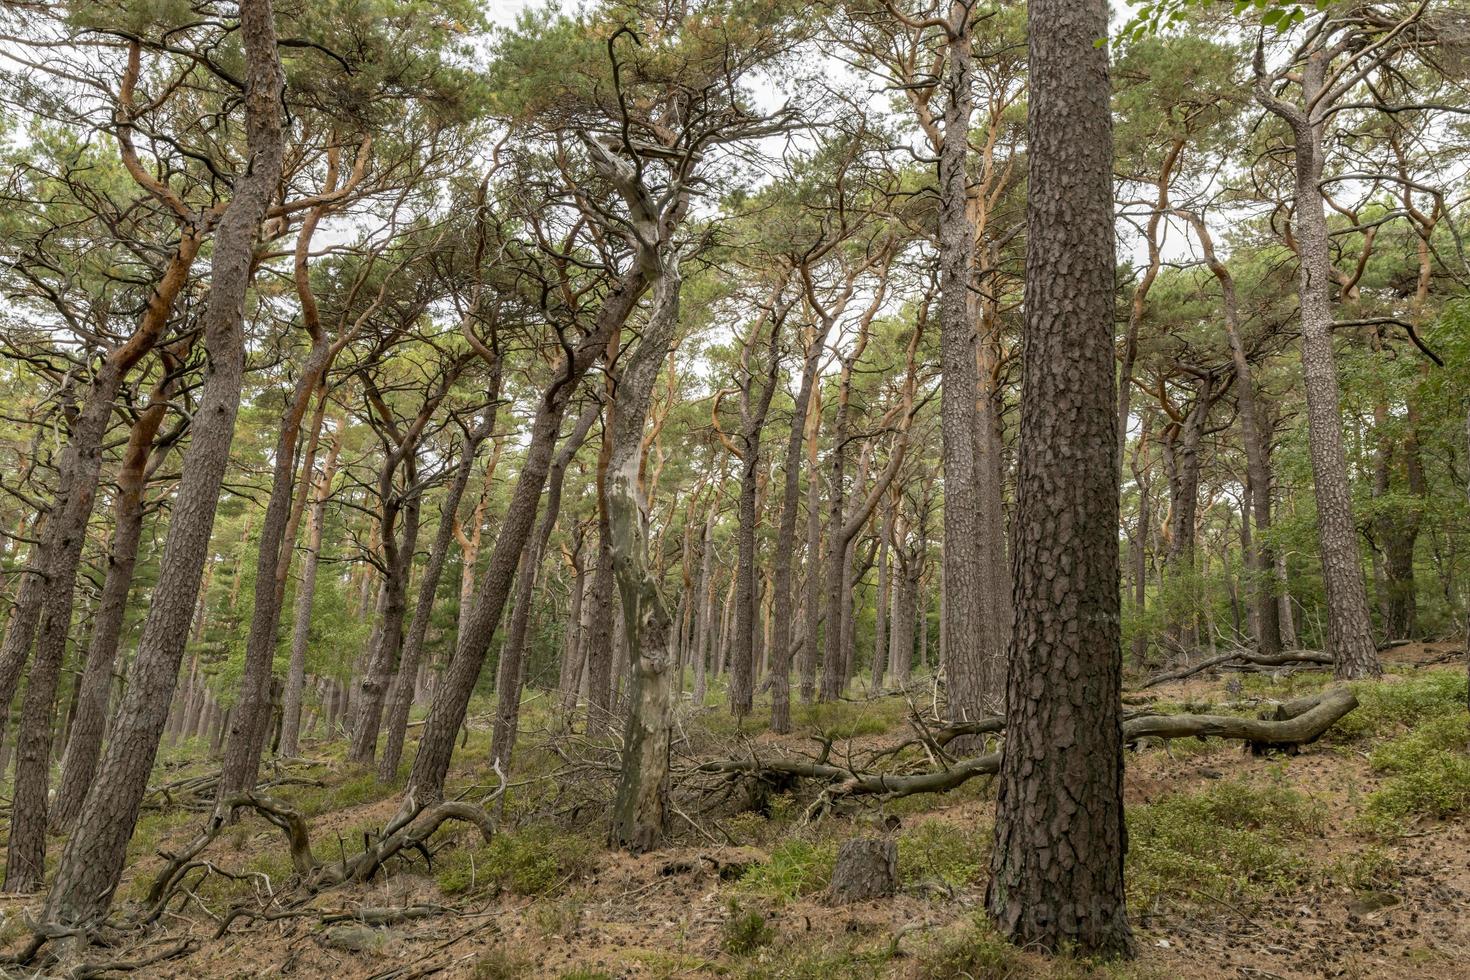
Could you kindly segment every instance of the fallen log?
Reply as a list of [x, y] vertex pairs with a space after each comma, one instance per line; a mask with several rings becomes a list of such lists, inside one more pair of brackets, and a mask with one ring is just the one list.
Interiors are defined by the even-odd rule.
[[[1297, 713], [1281, 720], [1218, 715], [1154, 715], [1132, 718], [1122, 724], [1125, 743], [1145, 738], [1217, 737], [1243, 740], [1255, 753], [1312, 743], [1359, 704], [1354, 694], [1346, 687], [1336, 687], [1314, 698], [1298, 700], [1282, 707]], [[748, 773], [759, 776], [783, 775], [828, 782], [822, 793], [829, 799], [870, 794], [889, 799], [915, 794], [950, 790], [977, 776], [998, 773], [1002, 754], [994, 751], [938, 770], [905, 774], [865, 772], [823, 763], [777, 759], [743, 759], [710, 761], [693, 768], [692, 773]]]
[[1265, 667], [1280, 667], [1307, 664], [1332, 666], [1334, 662], [1331, 656], [1322, 652], [1302, 650], [1286, 651], [1280, 654], [1265, 655], [1246, 650], [1234, 650], [1210, 657], [1189, 666], [1156, 674], [1140, 685], [1139, 691], [1170, 681], [1183, 679], [1213, 668], [1227, 665]]

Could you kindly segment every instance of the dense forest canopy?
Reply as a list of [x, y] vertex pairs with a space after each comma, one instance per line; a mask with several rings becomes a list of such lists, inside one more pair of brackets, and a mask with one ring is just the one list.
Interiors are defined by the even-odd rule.
[[539, 5], [468, 0], [89, 0], [0, 3], [0, 836], [5, 838], [2, 971], [23, 975], [234, 975], [247, 948], [252, 973], [360, 976], [644, 976], [1389, 975], [1397, 961], [1448, 978], [1464, 948], [1470, 614], [1470, 7], [1462, 0], [1000, 0], [590, 0]]

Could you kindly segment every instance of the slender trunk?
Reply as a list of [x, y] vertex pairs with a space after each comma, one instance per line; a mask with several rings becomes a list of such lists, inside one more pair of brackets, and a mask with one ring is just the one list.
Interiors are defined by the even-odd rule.
[[243, 317], [255, 236], [280, 178], [284, 142], [280, 101], [283, 84], [270, 0], [245, 0], [239, 5], [240, 33], [245, 52], [245, 108], [250, 159], [234, 182], [234, 196], [218, 223], [213, 251], [211, 285], [204, 312], [204, 338], [208, 361], [204, 386], [195, 412], [155, 588], [123, 700], [99, 772], [64, 850], [45, 907], [44, 920], [87, 936], [102, 923], [117, 886], [167, 715], [196, 600], [240, 400], [243, 365]]
[[309, 645], [317, 578], [328, 502], [345, 431], [345, 423], [339, 419], [336, 423], [320, 476], [315, 484], [315, 491], [308, 520], [308, 531], [301, 578], [296, 592], [290, 659], [283, 695], [283, 714], [280, 755], [293, 758], [299, 751], [299, 736], [307, 650]]
[[1304, 110], [1273, 97], [1259, 81], [1256, 95], [1266, 108], [1284, 118], [1294, 137], [1294, 207], [1301, 331], [1300, 345], [1308, 419], [1309, 452], [1314, 476], [1319, 550], [1327, 602], [1328, 648], [1335, 659], [1337, 677], [1347, 679], [1381, 676], [1382, 669], [1371, 633], [1361, 556], [1352, 510], [1342, 436], [1339, 384], [1332, 345], [1330, 243], [1321, 189], [1325, 121], [1334, 107], [1318, 104], [1325, 87], [1328, 54], [1319, 48], [1309, 51], [1299, 75]]
[[815, 696], [820, 624], [819, 610], [822, 594], [821, 586], [825, 568], [821, 552], [821, 534], [820, 481], [817, 461], [820, 426], [820, 388], [814, 392], [814, 403], [807, 440], [808, 486], [806, 496], [807, 527], [804, 569], [805, 589], [802, 648], [799, 660], [800, 694], [802, 703], [810, 704]]
[[894, 533], [894, 525], [898, 502], [896, 498], [885, 511], [877, 556], [878, 572], [877, 591], [875, 603], [874, 649], [872, 661], [872, 678], [871, 691], [876, 694], [882, 691], [888, 656], [888, 611], [892, 602], [889, 554], [890, 542]]
[[1227, 337], [1230, 346], [1242, 443], [1246, 458], [1252, 545], [1246, 556], [1254, 578], [1252, 604], [1258, 648], [1262, 654], [1276, 654], [1282, 649], [1276, 597], [1271, 586], [1275, 559], [1267, 535], [1271, 526], [1271, 502], [1269, 448], [1263, 432], [1264, 424], [1258, 405], [1252, 371], [1242, 336], [1235, 283], [1228, 269], [1216, 256], [1211, 235], [1202, 217], [1192, 212], [1183, 213], [1194, 229], [1205, 259], [1221, 288]]
[[[384, 745], [378, 768], [379, 778], [386, 782], [395, 778], [401, 757], [416, 686], [422, 662], [424, 645], [435, 599], [454, 533], [456, 516], [473, 471], [475, 458], [480, 446], [493, 432], [498, 413], [493, 407], [480, 424], [464, 433], [459, 464], [441, 502], [440, 520], [419, 587], [419, 591], [396, 679], [388, 695], [387, 719]], [[492, 369], [493, 375], [489, 388], [489, 396], [493, 406], [499, 403], [501, 367], [497, 359]]]
[[[386, 599], [381, 619], [377, 644], [373, 646], [358, 689], [359, 695], [352, 742], [348, 756], [349, 761], [365, 765], [372, 763], [375, 756], [387, 691], [399, 662], [402, 646], [408, 589], [419, 526], [420, 497], [416, 492], [407, 491], [414, 494], [402, 502], [403, 528], [401, 541], [395, 544], [391, 525], [385, 526], [384, 535], [387, 576], [384, 585]], [[411, 464], [406, 482], [414, 483]]]
[[608, 296], [592, 334], [571, 349], [558, 366], [554, 382], [542, 393], [531, 428], [526, 456], [483, 577], [472, 600], [471, 611], [432, 706], [410, 776], [406, 800], [419, 804], [441, 798], [457, 733], [463, 723], [469, 700], [503, 611], [525, 543], [530, 534], [551, 462], [557, 434], [569, 400], [580, 380], [606, 348], [611, 336], [626, 320], [648, 283], [642, 270], [635, 267], [623, 276]]
[[[156, 389], [148, 407], [134, 420], [117, 478], [118, 489], [114, 505], [114, 527], [109, 553], [107, 573], [96, 613], [82, 677], [78, 683], [78, 712], [69, 736], [51, 823], [57, 829], [68, 829], [77, 816], [96, 771], [107, 715], [107, 704], [141, 536], [144, 512], [143, 499], [153, 442], [167, 409], [170, 384]], [[187, 720], [187, 712], [181, 710], [177, 724], [182, 728]]]
[[573, 430], [564, 440], [548, 472], [546, 502], [534, 537], [523, 555], [517, 578], [515, 602], [497, 669], [497, 708], [492, 733], [491, 749], [492, 759], [508, 771], [517, 734], [521, 691], [524, 676], [523, 659], [536, 575], [542, 563], [548, 541], [559, 516], [565, 474], [575, 454], [587, 436], [599, 413], [599, 405], [593, 402], [583, 411]]

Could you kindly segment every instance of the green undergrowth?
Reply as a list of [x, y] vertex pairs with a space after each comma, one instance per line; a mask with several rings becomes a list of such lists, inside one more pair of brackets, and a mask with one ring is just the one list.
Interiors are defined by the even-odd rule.
[[1130, 905], [1136, 914], [1144, 914], [1166, 903], [1221, 903], [1236, 906], [1287, 892], [1307, 881], [1313, 870], [1300, 845], [1321, 833], [1326, 818], [1322, 807], [1299, 792], [1282, 785], [1258, 786], [1235, 780], [1218, 783], [1203, 791], [1167, 796], [1154, 803], [1132, 807], [1128, 811], [1129, 847], [1126, 878]]
[[928, 819], [902, 831], [897, 845], [901, 884], [908, 886], [924, 882], [939, 882], [950, 887], [965, 887], [982, 881], [987, 871], [991, 841], [991, 828], [987, 825], [958, 824]]
[[975, 980], [1014, 980], [1018, 978], [1045, 977], [1049, 980], [1162, 980], [1163, 974], [1154, 968], [1131, 962], [1111, 962], [1065, 954], [1047, 957], [1021, 950], [1002, 937], [984, 914], [977, 914], [929, 942], [918, 954], [909, 975], [922, 980], [950, 980], [963, 977]]
[[739, 879], [738, 890], [743, 893], [780, 904], [823, 890], [830, 881], [838, 844], [836, 840], [813, 840], [794, 836], [778, 844], [771, 850], [768, 859], [749, 867]]
[[1459, 670], [1424, 670], [1392, 680], [1353, 683], [1352, 688], [1360, 703], [1357, 708], [1345, 716], [1325, 734], [1324, 741], [1341, 744], [1368, 740], [1396, 738], [1436, 718], [1464, 714], [1466, 702], [1466, 675]]
[[473, 895], [504, 891], [527, 896], [546, 895], [586, 876], [594, 870], [597, 847], [590, 839], [533, 825], [511, 833], [497, 834], [491, 842], [474, 847], [457, 846], [443, 850], [436, 858], [436, 881], [445, 895]]
[[1460, 706], [1450, 709], [1446, 704], [1444, 713], [1427, 717], [1405, 733], [1376, 747], [1369, 756], [1374, 771], [1387, 777], [1381, 787], [1367, 797], [1361, 816], [1361, 825], [1372, 832], [1388, 836], [1406, 831], [1418, 818], [1446, 819], [1470, 812], [1470, 739], [1470, 727]]
[[736, 900], [732, 899], [727, 906], [727, 914], [721, 925], [720, 943], [721, 949], [732, 956], [741, 957], [751, 956], [762, 948], [770, 945], [776, 940], [776, 932], [768, 922], [764, 913], [757, 909], [744, 907]]

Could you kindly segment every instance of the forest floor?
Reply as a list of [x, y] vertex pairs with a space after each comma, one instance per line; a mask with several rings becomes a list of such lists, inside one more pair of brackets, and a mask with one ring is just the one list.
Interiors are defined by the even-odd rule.
[[[547, 735], [533, 700], [496, 838], [486, 844], [465, 824], [441, 830], [431, 866], [416, 856], [373, 882], [306, 896], [293, 886], [290, 861], [279, 831], [251, 814], [214, 843], [205, 856], [225, 874], [193, 875], [151, 933], [115, 953], [122, 959], [141, 959], [192, 936], [192, 952], [139, 970], [148, 977], [514, 978], [731, 977], [739, 978], [912, 977], [1463, 977], [1470, 958], [1470, 764], [1465, 673], [1449, 646], [1429, 644], [1389, 650], [1384, 681], [1354, 685], [1362, 704], [1317, 742], [1292, 755], [1252, 756], [1234, 742], [1194, 739], [1138, 745], [1127, 752], [1128, 897], [1139, 956], [1124, 966], [1033, 956], [999, 941], [981, 915], [993, 813], [993, 785], [982, 777], [946, 794], [913, 796], [808, 819], [813, 786], [720, 799], [736, 782], [681, 783], [675, 843], [653, 854], [630, 857], [605, 847], [601, 803], [612, 789], [606, 752], [581, 739]], [[821, 739], [832, 739], [832, 760], [859, 758], [912, 736], [910, 712], [928, 710], [921, 688], [911, 699], [895, 696], [800, 708], [791, 736], [737, 730], [721, 706], [683, 712], [680, 760], [811, 755]], [[317, 857], [350, 851], [395, 811], [398, 791], [340, 763], [341, 744], [317, 743], [285, 771], [303, 782], [269, 790], [307, 816]], [[1330, 680], [1324, 672], [1200, 675], [1129, 696], [1130, 709], [1246, 714], [1319, 688]], [[902, 890], [892, 899], [835, 907], [824, 896], [837, 846], [843, 838], [887, 832], [897, 836]], [[166, 852], [195, 835], [202, 813], [152, 799], [134, 840], [118, 910], [135, 911]], [[497, 782], [486, 766], [486, 716], [471, 724], [450, 789], [481, 796]], [[169, 749], [155, 780], [160, 786], [208, 769], [197, 745]], [[40, 895], [0, 901], [4, 942], [17, 943]], [[352, 921], [355, 912], [418, 906], [431, 914], [376, 928]], [[236, 906], [256, 912], [215, 936], [227, 911]]]

